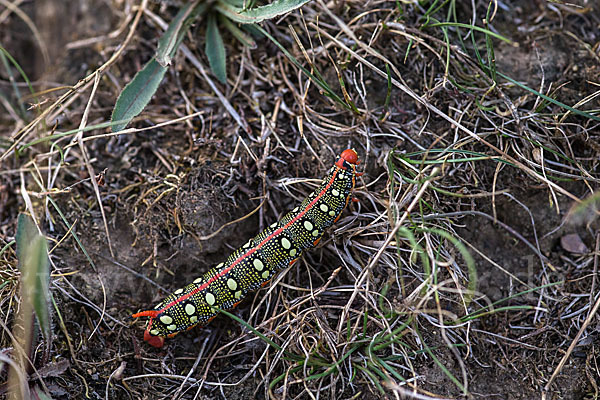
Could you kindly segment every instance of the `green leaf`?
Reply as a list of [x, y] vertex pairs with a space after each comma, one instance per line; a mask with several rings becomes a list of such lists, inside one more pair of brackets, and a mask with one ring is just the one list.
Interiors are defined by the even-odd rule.
[[[36, 92], [33, 87], [27, 75], [20, 65], [16, 60], [4, 47], [0, 46], [0, 53], [10, 61], [20, 74], [23, 79], [25, 82], [31, 94], [34, 95]], [[39, 102], [38, 98], [34, 96], [35, 102]]]
[[32, 305], [44, 337], [48, 339], [50, 335], [49, 294], [49, 265], [47, 243], [45, 238], [41, 236], [31, 218], [25, 214], [20, 214], [18, 218], [17, 233], [16, 232], [17, 255], [19, 262], [19, 266], [21, 273], [21, 290], [23, 301]]
[[31, 397], [37, 399], [42, 400], [54, 400], [49, 395], [44, 392], [42, 388], [36, 385], [33, 389], [32, 392], [36, 395]]
[[276, 0], [267, 5], [251, 9], [245, 9], [228, 4], [223, 1], [219, 1], [215, 7], [219, 12], [223, 14], [228, 18], [236, 22], [244, 24], [255, 23], [261, 22], [267, 19], [271, 19], [294, 10], [309, 2], [311, 0]]
[[208, 58], [211, 69], [215, 75], [222, 83], [226, 83], [226, 56], [225, 47], [222, 38], [218, 29], [215, 15], [212, 14], [208, 16], [206, 32], [206, 41], [205, 52]]
[[20, 214], [18, 218], [16, 237], [15, 238], [17, 246], [16, 250], [17, 258], [21, 261], [27, 254], [28, 246], [39, 233], [37, 228], [33, 222], [30, 217], [25, 214]]
[[177, 49], [181, 43], [187, 31], [196, 18], [206, 10], [207, 6], [205, 3], [200, 4], [199, 0], [182, 7], [160, 39], [155, 57], [158, 63], [164, 67], [170, 65], [172, 57], [175, 55]]
[[244, 32], [228, 19], [221, 14], [218, 15], [220, 16], [219, 20], [224, 27], [243, 45], [251, 49], [255, 49], [257, 46], [255, 40], [249, 35]]
[[137, 73], [133, 79], [122, 91], [116, 103], [111, 119], [113, 132], [117, 132], [125, 128], [130, 121], [142, 111], [149, 102], [156, 91], [168, 68], [161, 65], [154, 59], [152, 59]]

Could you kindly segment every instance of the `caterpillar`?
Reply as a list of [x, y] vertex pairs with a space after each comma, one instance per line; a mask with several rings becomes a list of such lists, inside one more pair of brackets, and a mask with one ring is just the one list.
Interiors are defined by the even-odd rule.
[[144, 335], [144, 340], [154, 347], [162, 348], [166, 337], [170, 338], [183, 331], [188, 330], [199, 324], [206, 325], [217, 315], [219, 309], [227, 310], [236, 307], [249, 292], [254, 291], [267, 284], [277, 273], [298, 260], [304, 250], [317, 245], [326, 229], [336, 222], [347, 205], [355, 185], [356, 177], [363, 175], [355, 170], [359, 163], [357, 152], [351, 148], [343, 151], [318, 188], [279, 221], [275, 222], [234, 252], [223, 262], [211, 269], [188, 285], [173, 292], [151, 310], [143, 311], [132, 315], [133, 318], [150, 317]]

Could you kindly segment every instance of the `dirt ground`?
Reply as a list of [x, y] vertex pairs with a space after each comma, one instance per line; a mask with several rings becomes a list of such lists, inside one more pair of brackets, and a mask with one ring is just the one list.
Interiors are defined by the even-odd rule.
[[[179, 1], [102, 0], [69, 1], [35, 0], [0, 4], [0, 45], [16, 60], [37, 94], [31, 96], [19, 70], [7, 60], [0, 69], [0, 187], [0, 397], [10, 396], [9, 371], [18, 359], [12, 332], [21, 299], [15, 239], [19, 212], [32, 214], [49, 242], [51, 338], [44, 338], [35, 325], [29, 366], [20, 365], [32, 398], [189, 399], [376, 399], [380, 398], [565, 399], [598, 399], [600, 338], [598, 263], [600, 255], [600, 112], [600, 6], [594, 1], [313, 1], [289, 14], [260, 23], [314, 76], [320, 77], [343, 101], [334, 100], [264, 36], [254, 36], [258, 46], [251, 50], [224, 31], [228, 80], [224, 85], [211, 74], [204, 45], [206, 19], [200, 16], [182, 42], [203, 66], [203, 71], [180, 49], [151, 102], [124, 133], [114, 134], [106, 126], [120, 91], [154, 54], [162, 31], [156, 19], [170, 22], [183, 4]], [[295, 206], [315, 188], [342, 150], [354, 147], [362, 160], [353, 202], [316, 248], [304, 254], [295, 266], [230, 311], [247, 325], [221, 314], [210, 325], [183, 333], [156, 350], [143, 341], [144, 321], [131, 319], [132, 313], [151, 308], [166, 295], [195, 279]], [[98, 71], [120, 48], [124, 50], [108, 68]], [[103, 180], [96, 193], [89, 171]], [[90, 128], [77, 140], [82, 121]]]

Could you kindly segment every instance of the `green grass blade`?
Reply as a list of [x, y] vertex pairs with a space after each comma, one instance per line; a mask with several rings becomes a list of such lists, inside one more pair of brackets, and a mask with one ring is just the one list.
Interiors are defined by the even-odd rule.
[[17, 242], [14, 240], [13, 240], [9, 242], [4, 246], [0, 250], [0, 256], [2, 256], [5, 251]]
[[418, 333], [419, 337], [423, 344], [423, 347], [426, 353], [432, 358], [434, 362], [451, 381], [466, 395], [467, 393], [466, 389], [464, 386], [452, 373], [435, 355], [430, 347], [426, 343], [420, 333]]
[[227, 18], [221, 14], [219, 14], [219, 22], [243, 45], [252, 49], [256, 49], [257, 45], [254, 39], [249, 35], [244, 32], [233, 23]]
[[154, 59], [152, 59], [137, 73], [133, 79], [122, 91], [117, 101], [111, 117], [112, 122], [122, 120], [126, 121], [112, 126], [113, 132], [117, 132], [125, 128], [130, 121], [142, 111], [149, 102], [156, 91], [168, 68], [162, 66]]
[[206, 39], [205, 50], [209, 63], [211, 69], [215, 75], [222, 83], [226, 83], [226, 53], [224, 44], [217, 25], [216, 16], [212, 14], [208, 16], [206, 31]]
[[35, 92], [27, 75], [24, 71], [19, 64], [12, 56], [4, 47], [0, 46], [0, 52], [2, 52], [15, 67], [18, 71], [21, 76], [24, 80], [31, 94], [35, 94]]
[[17, 255], [22, 276], [21, 279], [22, 286], [21, 291], [24, 302], [32, 305], [44, 337], [49, 340], [50, 334], [49, 293], [49, 264], [47, 244], [45, 238], [41, 236], [31, 218], [25, 214], [20, 214], [18, 218], [17, 233], [16, 232]]
[[379, 382], [379, 380], [375, 374], [369, 370], [369, 369], [357, 364], [353, 364], [354, 368], [362, 372], [366, 375], [367, 379], [370, 379], [377, 388], [382, 395], [386, 394], [383, 388]]
[[553, 282], [526, 290], [496, 301], [464, 316], [459, 319], [458, 322], [462, 323], [470, 320], [475, 319], [485, 314], [490, 314], [492, 309], [499, 304], [518, 297], [549, 287], [562, 285], [566, 282], [563, 281]]
[[[0, 59], [5, 69], [8, 79], [11, 84], [14, 93], [14, 97], [17, 99], [22, 98], [12, 70], [5, 54], [0, 51]], [[25, 118], [26, 112], [23, 102], [18, 102], [18, 110], [10, 104], [9, 98], [1, 93], [0, 92], [0, 96], [14, 109], [15, 113], [20, 115], [21, 118]]]
[[484, 28], [479, 27], [474, 25], [454, 22], [438, 22], [424, 26], [429, 28], [434, 27], [460, 27], [468, 29], [476, 30], [508, 43], [515, 46], [515, 42], [501, 35]]
[[287, 372], [280, 375], [274, 378], [269, 384], [269, 388], [272, 390], [278, 382], [279, 382], [287, 377], [292, 376], [303, 369], [303, 365], [302, 365], [291, 368], [288, 372]]
[[534, 89], [530, 88], [527, 86], [496, 70], [496, 74], [498, 75], [519, 87], [528, 91], [533, 94], [540, 97], [545, 100], [553, 104], [570, 111], [575, 114], [591, 119], [591, 120], [600, 121], [600, 116], [596, 116], [581, 110], [576, 109], [561, 102], [541, 93]]
[[475, 265], [475, 261], [465, 245], [458, 238], [447, 232], [441, 229], [434, 228], [432, 229], [424, 229], [422, 230], [434, 233], [444, 238], [452, 244], [460, 253], [465, 263], [466, 263], [468, 275], [467, 290], [464, 294], [464, 300], [466, 305], [469, 305], [476, 291], [478, 278], [477, 269]]
[[71, 130], [37, 138], [25, 144], [17, 149], [17, 153], [21, 153], [28, 148], [38, 144], [48, 142], [52, 142], [63, 137], [70, 136], [74, 135], [79, 132], [87, 132], [99, 129], [116, 126], [117, 124], [121, 124], [127, 122], [124, 120], [116, 120], [112, 122], [105, 122], [93, 125], [89, 125], [82, 129], [77, 128]]
[[372, 358], [373, 362], [377, 364], [384, 369], [398, 380], [402, 382], [406, 382], [406, 379], [394, 368], [382, 359], [375, 355], [372, 355]]
[[[31, 94], [35, 94], [33, 87], [27, 75], [20, 65], [4, 47], [0, 46], [0, 53], [10, 61], [17, 70], [25, 82]], [[17, 93], [18, 93], [18, 87], [14, 83], [12, 78], [10, 83], [12, 83]], [[34, 102], [39, 102], [38, 98], [34, 97]], [[19, 107], [24, 107], [21, 103]], [[10, 71], [7, 72], [10, 74]]]
[[53, 197], [48, 196], [47, 198], [59, 215], [61, 219], [65, 225], [83, 253], [93, 270], [98, 271], [94, 263], [83, 244], [67, 219], [57, 204], [52, 198]]
[[318, 374], [311, 375], [305, 378], [306, 381], [322, 378], [333, 373], [338, 370], [339, 365], [355, 351], [360, 348], [360, 345], [357, 345], [344, 354], [341, 358], [334, 363], [329, 366], [324, 372], [316, 373]]

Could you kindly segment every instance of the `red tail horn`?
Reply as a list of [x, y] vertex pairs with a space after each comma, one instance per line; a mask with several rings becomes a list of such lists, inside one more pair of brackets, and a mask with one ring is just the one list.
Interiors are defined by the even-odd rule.
[[159, 312], [155, 310], [146, 310], [148, 311], [143, 311], [132, 315], [133, 318], [146, 317], [156, 318], [158, 316]]

